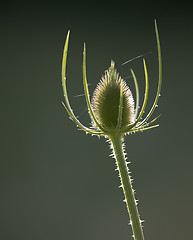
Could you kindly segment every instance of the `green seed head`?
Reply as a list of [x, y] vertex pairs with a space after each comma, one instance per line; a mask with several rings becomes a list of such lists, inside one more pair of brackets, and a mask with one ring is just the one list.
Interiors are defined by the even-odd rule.
[[[121, 117], [121, 121], [120, 128], [125, 127], [130, 124], [134, 123], [134, 102], [132, 94], [129, 88], [126, 83], [119, 75], [114, 67], [115, 63], [111, 60], [111, 67], [105, 73], [95, 90], [93, 95], [92, 104], [93, 109], [96, 117], [99, 122], [103, 127], [108, 129], [115, 130], [118, 124], [118, 119]], [[120, 111], [119, 112], [120, 105], [121, 83], [122, 85], [122, 116], [119, 117]]]

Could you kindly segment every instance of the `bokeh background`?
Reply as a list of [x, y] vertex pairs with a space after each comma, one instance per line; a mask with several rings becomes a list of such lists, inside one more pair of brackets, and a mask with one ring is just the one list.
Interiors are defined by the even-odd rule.
[[1, 63], [0, 68], [1, 141], [0, 146], [0, 240], [44, 240], [131, 239], [131, 231], [122, 192], [118, 187], [120, 183], [115, 168], [114, 160], [109, 157], [111, 152], [105, 139], [87, 136], [70, 121], [61, 103], [63, 96], [61, 81], [61, 64], [63, 47], [67, 31], [71, 29], [67, 71], [67, 84], [71, 103], [75, 112], [83, 123], [90, 124], [84, 97], [78, 96], [83, 94], [82, 77], [82, 60], [83, 42], [87, 43], [87, 73], [91, 94], [104, 72], [110, 65], [111, 58], [115, 61], [119, 72], [127, 81], [133, 92], [133, 83], [130, 77], [130, 68], [134, 70], [139, 81], [141, 98], [140, 105], [144, 95], [144, 79], [142, 59], [138, 59], [125, 66], [120, 65], [133, 57], [152, 51], [146, 58], [150, 77], [150, 92], [147, 113], [155, 96], [158, 78], [158, 67], [154, 23], [157, 18], [162, 49], [163, 63], [163, 86], [159, 106], [154, 115], [163, 114], [159, 120], [160, 127], [146, 132], [125, 137], [126, 150], [134, 182], [141, 218], [145, 220], [144, 227], [146, 239], [151, 240], [192, 239], [193, 190], [193, 157], [192, 98], [193, 80], [192, 73], [193, 59], [193, 29], [192, 4], [179, 4], [174, 1], [138, 1], [134, 5], [133, 1], [113, 3], [72, 3], [47, 1], [43, 2], [2, 4], [0, 18], [0, 59]]

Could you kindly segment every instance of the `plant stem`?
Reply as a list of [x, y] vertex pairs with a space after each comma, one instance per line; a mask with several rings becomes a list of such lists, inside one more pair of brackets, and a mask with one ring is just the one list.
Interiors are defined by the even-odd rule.
[[130, 178], [126, 160], [123, 147], [123, 143], [122, 136], [119, 135], [121, 134], [117, 134], [109, 136], [110, 142], [111, 140], [113, 150], [120, 176], [122, 186], [125, 198], [128, 211], [130, 218], [133, 234], [135, 240], [144, 240], [144, 236], [140, 218], [135, 198], [134, 193], [131, 182], [131, 178]]

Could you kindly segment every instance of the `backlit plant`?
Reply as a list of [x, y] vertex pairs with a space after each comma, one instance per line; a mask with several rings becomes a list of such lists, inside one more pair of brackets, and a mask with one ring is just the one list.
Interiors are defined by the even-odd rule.
[[136, 92], [136, 103], [134, 106], [134, 101], [132, 93], [124, 80], [120, 77], [115, 68], [115, 63], [111, 60], [111, 65], [99, 82], [93, 94], [92, 101], [90, 98], [86, 74], [86, 47], [84, 43], [83, 62], [83, 80], [85, 96], [89, 113], [91, 120], [91, 127], [89, 128], [83, 125], [74, 114], [69, 102], [66, 85], [66, 66], [68, 46], [70, 30], [68, 32], [64, 48], [62, 68], [62, 79], [65, 101], [63, 104], [72, 121], [81, 129], [87, 133], [94, 135], [103, 136], [109, 140], [119, 173], [127, 207], [130, 218], [130, 222], [135, 240], [144, 240], [144, 235], [136, 201], [129, 170], [127, 164], [124, 149], [124, 136], [131, 133], [140, 132], [159, 126], [160, 125], [151, 125], [156, 121], [159, 116], [148, 122], [156, 107], [159, 99], [161, 89], [162, 75], [161, 52], [158, 31], [156, 21], [155, 22], [155, 29], [158, 53], [159, 73], [159, 78], [156, 96], [153, 104], [148, 114], [142, 119], [147, 104], [148, 92], [148, 74], [145, 59], [143, 61], [145, 80], [145, 95], [141, 109], [138, 115], [139, 103], [139, 93], [137, 79], [132, 69], [131, 73], [134, 80]]

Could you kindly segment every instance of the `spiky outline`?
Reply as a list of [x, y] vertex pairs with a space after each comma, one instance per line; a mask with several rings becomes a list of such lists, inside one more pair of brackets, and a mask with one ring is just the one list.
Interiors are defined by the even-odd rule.
[[74, 114], [72, 109], [70, 105], [67, 93], [66, 80], [66, 66], [67, 56], [69, 37], [70, 31], [68, 31], [64, 49], [62, 68], [62, 82], [65, 100], [65, 103], [62, 103], [66, 110], [70, 118], [79, 128], [92, 135], [103, 136], [107, 137], [111, 143], [113, 150], [113, 154], [115, 157], [121, 180], [121, 185], [123, 189], [130, 218], [130, 222], [132, 227], [134, 239], [137, 240], [144, 240], [144, 238], [141, 221], [139, 215], [133, 189], [131, 183], [132, 181], [130, 177], [123, 146], [123, 139], [124, 135], [147, 130], [158, 126], [160, 125], [150, 125], [153, 123], [159, 118], [159, 116], [155, 118], [151, 121], [149, 123], [147, 122], [153, 113], [157, 105], [160, 96], [162, 80], [162, 72], [161, 51], [158, 30], [156, 20], [155, 21], [155, 28], [157, 44], [158, 53], [159, 73], [159, 78], [157, 91], [155, 99], [153, 104], [149, 112], [143, 120], [141, 120], [145, 110], [147, 102], [148, 94], [148, 74], [145, 59], [143, 59], [146, 86], [145, 84], [145, 94], [142, 107], [140, 112], [138, 116], [139, 96], [139, 92], [137, 80], [132, 68], [131, 71], [134, 80], [136, 92], [136, 101], [135, 118], [135, 122], [125, 127], [121, 127], [122, 114], [123, 94], [123, 87], [121, 82], [120, 90], [119, 111], [117, 125], [115, 129], [104, 128], [101, 124], [97, 119], [95, 115], [91, 105], [86, 74], [86, 46], [84, 43], [83, 62], [83, 78], [84, 90], [89, 113], [92, 122], [94, 120], [96, 128], [88, 128], [82, 124], [80, 122]]

